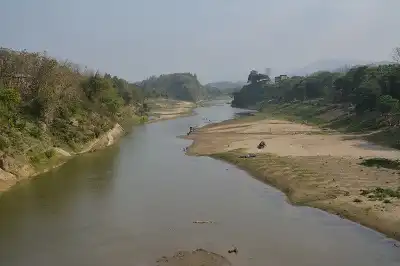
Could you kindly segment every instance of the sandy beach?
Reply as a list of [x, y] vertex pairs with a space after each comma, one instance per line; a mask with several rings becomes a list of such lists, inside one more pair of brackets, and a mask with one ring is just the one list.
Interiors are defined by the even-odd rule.
[[[400, 199], [396, 197], [391, 197], [379, 200], [369, 194], [360, 192], [380, 188], [396, 190], [400, 185], [400, 172], [396, 170], [364, 166], [360, 164], [365, 159], [374, 157], [393, 159], [400, 158], [400, 151], [381, 147], [364, 141], [353, 135], [347, 135], [302, 124], [281, 120], [255, 118], [253, 117], [233, 120], [207, 126], [186, 137], [194, 141], [188, 150], [188, 155], [209, 156], [228, 161], [246, 170], [260, 180], [276, 187], [285, 193], [292, 204], [298, 204], [316, 207], [349, 219], [379, 231], [395, 239], [400, 239]], [[265, 148], [259, 150], [257, 146], [263, 140], [266, 144]], [[255, 154], [250, 158], [240, 158], [247, 154]]]
[[149, 115], [151, 118], [150, 122], [153, 122], [163, 120], [173, 119], [175, 118], [192, 114], [192, 110], [196, 107], [196, 104], [192, 102], [174, 100], [166, 99], [152, 99], [147, 102], [150, 107], [150, 113]]

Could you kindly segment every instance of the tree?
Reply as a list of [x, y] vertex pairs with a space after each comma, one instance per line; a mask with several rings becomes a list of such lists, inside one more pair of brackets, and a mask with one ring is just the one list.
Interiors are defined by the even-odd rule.
[[392, 56], [393, 60], [397, 63], [400, 63], [400, 47], [397, 47], [393, 49]]
[[261, 82], [265, 83], [269, 83], [271, 80], [269, 76], [265, 74], [260, 73], [255, 70], [252, 70], [248, 76], [248, 83], [255, 84]]
[[360, 114], [365, 111], [370, 111], [375, 109], [377, 105], [378, 98], [380, 95], [381, 89], [378, 81], [375, 77], [371, 79], [367, 79], [362, 82], [359, 87], [358, 87], [354, 90], [354, 94], [352, 96], [352, 102], [356, 105], [355, 109], [358, 114]]
[[14, 89], [8, 88], [0, 87], [0, 99], [1, 107], [14, 112], [19, 105], [21, 101], [21, 98], [19, 92]]
[[399, 109], [399, 100], [396, 99], [389, 95], [383, 95], [379, 97], [378, 106], [379, 111], [383, 114], [386, 114]]

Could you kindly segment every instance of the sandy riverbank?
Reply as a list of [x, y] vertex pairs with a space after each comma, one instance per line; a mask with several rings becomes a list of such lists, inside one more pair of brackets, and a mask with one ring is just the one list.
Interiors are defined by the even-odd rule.
[[[386, 198], [385, 202], [375, 198], [368, 198], [368, 195], [360, 195], [360, 190], [373, 189], [378, 187], [396, 190], [400, 185], [400, 171], [378, 168], [373, 168], [360, 165], [361, 161], [366, 158], [379, 157], [394, 159], [400, 158], [400, 151], [394, 150], [372, 145], [353, 136], [322, 130], [316, 127], [280, 120], [271, 120], [251, 117], [243, 119], [228, 121], [204, 127], [186, 138], [195, 140], [188, 150], [188, 154], [195, 155], [205, 155], [229, 161], [248, 171], [259, 179], [276, 187], [285, 192], [292, 203], [306, 205], [319, 208], [342, 216], [382, 232], [391, 237], [400, 239], [400, 198]], [[239, 158], [239, 156], [253, 152], [257, 156], [253, 158]], [[262, 140], [266, 142], [266, 147], [260, 150], [256, 147]]]
[[167, 99], [156, 99], [154, 100], [148, 100], [147, 103], [150, 108], [150, 113], [149, 115], [151, 119], [149, 122], [154, 122], [164, 120], [173, 119], [184, 116], [191, 115], [193, 110], [196, 106], [196, 104], [192, 102], [182, 101]]

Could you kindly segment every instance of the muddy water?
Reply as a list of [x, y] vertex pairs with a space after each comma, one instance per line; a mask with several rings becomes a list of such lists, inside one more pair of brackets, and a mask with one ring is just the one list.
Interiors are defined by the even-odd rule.
[[[189, 126], [203, 125], [205, 116], [214, 122], [232, 118], [238, 110], [225, 105], [197, 109], [198, 115], [175, 120], [159, 122], [138, 127], [117, 146], [97, 153], [84, 155], [69, 162], [64, 166], [33, 181], [19, 185], [0, 198], [0, 265], [9, 266], [39, 265], [48, 266], [155, 265], [155, 259], [164, 255], [171, 255], [177, 250], [203, 248], [225, 255], [236, 265], [281, 265], [328, 266], [349, 265], [353, 266], [400, 265], [400, 248], [396, 248], [393, 241], [373, 231], [315, 209], [304, 207], [295, 207], [286, 203], [284, 195], [275, 189], [257, 181], [244, 172], [228, 164], [205, 157], [187, 157], [181, 150], [191, 142], [175, 137], [186, 133]], [[194, 220], [213, 220], [215, 224], [193, 224]], [[238, 246], [238, 255], [227, 254], [232, 245]]]

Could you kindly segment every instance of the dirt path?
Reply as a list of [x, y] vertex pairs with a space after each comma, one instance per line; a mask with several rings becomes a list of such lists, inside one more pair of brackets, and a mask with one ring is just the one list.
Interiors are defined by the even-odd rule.
[[[247, 170], [262, 181], [273, 185], [285, 192], [290, 200], [294, 203], [317, 207], [348, 218], [380, 231], [392, 237], [400, 239], [400, 199], [396, 197], [375, 198], [370, 192], [360, 196], [360, 190], [373, 190], [377, 188], [390, 189], [394, 192], [400, 185], [400, 172], [396, 170], [366, 167], [359, 164], [366, 158], [379, 157], [391, 159], [400, 159], [400, 151], [380, 147], [366, 142], [351, 135], [346, 135], [309, 126], [281, 120], [243, 120], [239, 119], [208, 126], [187, 137], [194, 140], [187, 153], [194, 155], [207, 155], [226, 160]], [[264, 149], [256, 149], [261, 140], [267, 144]], [[251, 158], [239, 158], [248, 153], [256, 154]]]

